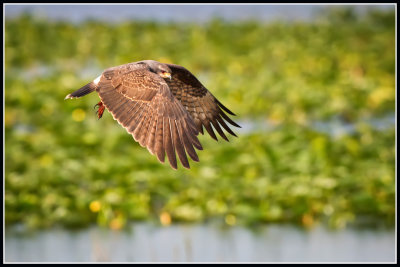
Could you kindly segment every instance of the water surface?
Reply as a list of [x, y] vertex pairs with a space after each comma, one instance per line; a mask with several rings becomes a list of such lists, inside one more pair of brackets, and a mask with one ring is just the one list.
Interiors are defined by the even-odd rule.
[[60, 229], [53, 229], [27, 234], [20, 233], [15, 227], [6, 231], [5, 240], [5, 262], [12, 262], [395, 262], [395, 231], [384, 229], [346, 229], [338, 231], [330, 231], [322, 227], [317, 227], [311, 230], [304, 230], [293, 226], [283, 225], [264, 226], [254, 229], [236, 226], [222, 229], [216, 226], [208, 224], [186, 225], [172, 225], [168, 227], [163, 227], [147, 223], [133, 224], [129, 231], [116, 231], [99, 228], [94, 226], [86, 230], [72, 231]]
[[305, 21], [313, 19], [321, 10], [333, 7], [347, 6], [352, 8], [357, 12], [365, 12], [369, 9], [390, 9], [394, 10], [394, 4], [329, 4], [316, 5], [314, 4], [287, 4], [283, 5], [273, 4], [161, 4], [98, 4], [94, 5], [80, 4], [51, 4], [25, 4], [11, 5], [9, 4], [5, 6], [5, 14], [6, 18], [14, 17], [26, 12], [39, 16], [57, 20], [63, 20], [78, 23], [88, 19], [93, 19], [111, 22], [119, 22], [129, 20], [148, 20], [165, 21], [188, 22], [205, 22], [215, 17], [219, 17], [228, 20], [233, 21], [254, 19], [268, 22], [276, 20], [291, 21]]

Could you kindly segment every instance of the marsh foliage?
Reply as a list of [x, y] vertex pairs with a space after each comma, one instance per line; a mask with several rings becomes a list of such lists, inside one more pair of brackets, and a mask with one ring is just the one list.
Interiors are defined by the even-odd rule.
[[[365, 123], [366, 119], [395, 113], [395, 18], [393, 12], [372, 11], [360, 16], [348, 10], [336, 9], [311, 22], [277, 22], [267, 23], [256, 21], [234, 22], [216, 18], [204, 24], [167, 22], [133, 21], [111, 24], [99, 21], [88, 21], [78, 24], [49, 20], [28, 15], [5, 20], [5, 224], [23, 223], [32, 228], [54, 226], [81, 227], [95, 223], [115, 229], [123, 228], [131, 220], [155, 220], [165, 225], [179, 221], [190, 222], [220, 221], [227, 225], [279, 222], [289, 222], [309, 227], [321, 223], [340, 229], [351, 223], [368, 222], [394, 226], [395, 209], [395, 128], [379, 130]], [[63, 101], [66, 95], [96, 77], [105, 68], [143, 59], [153, 59], [185, 66], [194, 73], [218, 99], [237, 114], [236, 121], [256, 119], [276, 125], [271, 131], [245, 133], [230, 138], [230, 142], [212, 140], [208, 135], [199, 137], [205, 150], [199, 152], [200, 163], [191, 162], [191, 169], [172, 170], [168, 164], [161, 164], [145, 149], [141, 147], [107, 113], [98, 121], [92, 108], [99, 100], [96, 94], [77, 100]], [[336, 117], [356, 125], [356, 131], [338, 137], [318, 132], [310, 126], [312, 121], [327, 120]]]

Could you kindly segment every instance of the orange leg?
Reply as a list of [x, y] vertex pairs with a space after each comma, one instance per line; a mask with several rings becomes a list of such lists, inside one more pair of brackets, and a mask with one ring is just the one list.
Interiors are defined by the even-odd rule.
[[96, 113], [98, 117], [99, 120], [102, 117], [105, 107], [102, 102], [101, 100], [100, 102], [95, 105], [94, 108], [98, 107], [98, 111], [97, 109]]

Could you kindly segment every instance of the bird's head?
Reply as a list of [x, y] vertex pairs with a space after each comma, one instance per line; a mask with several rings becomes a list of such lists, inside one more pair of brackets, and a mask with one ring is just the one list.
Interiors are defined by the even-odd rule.
[[157, 74], [161, 77], [163, 78], [167, 78], [172, 79], [171, 75], [172, 73], [171, 69], [165, 64], [155, 61], [151, 60], [147, 60], [145, 61], [149, 67], [150, 71], [151, 71]]

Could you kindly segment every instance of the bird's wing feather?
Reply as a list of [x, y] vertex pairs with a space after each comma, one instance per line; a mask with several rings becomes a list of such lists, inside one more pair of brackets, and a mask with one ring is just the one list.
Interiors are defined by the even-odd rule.
[[195, 161], [199, 160], [194, 148], [203, 149], [197, 137], [199, 132], [197, 128], [189, 114], [178, 100], [174, 96], [163, 79], [156, 74], [142, 68], [135, 68], [122, 66], [118, 68], [112, 68], [105, 71], [97, 89], [102, 102], [112, 115], [133, 137], [142, 146], [147, 148], [151, 153], [156, 155], [160, 162], [164, 162], [166, 153], [171, 166], [176, 169], [177, 165], [175, 150], [184, 167], [190, 168], [186, 153]]
[[190, 114], [196, 124], [198, 130], [203, 134], [203, 126], [214, 140], [218, 140], [213, 130], [213, 126], [221, 137], [228, 141], [228, 139], [221, 128], [221, 126], [228, 132], [233, 135], [236, 136], [234, 132], [229, 128], [225, 121], [229, 122], [232, 126], [241, 127], [230, 119], [224, 112], [224, 111], [231, 115], [236, 115], [232, 112], [216, 99], [201, 83], [192, 73], [185, 68], [181, 66], [173, 64], [167, 64], [172, 72], [172, 79], [166, 81], [172, 93], [182, 104]]

